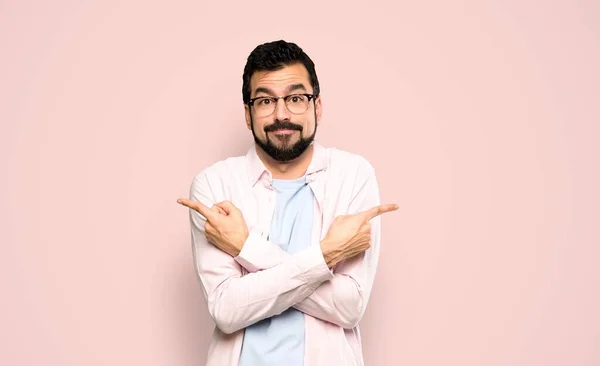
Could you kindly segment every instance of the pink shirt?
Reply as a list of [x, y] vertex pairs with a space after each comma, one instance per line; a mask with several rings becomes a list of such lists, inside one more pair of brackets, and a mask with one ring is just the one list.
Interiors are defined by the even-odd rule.
[[245, 156], [232, 157], [216, 163], [197, 174], [191, 186], [190, 199], [201, 202], [208, 207], [227, 199], [242, 211], [250, 233], [239, 256], [234, 258], [207, 242], [204, 232], [205, 217], [190, 209], [193, 260], [195, 267], [210, 314], [216, 325], [208, 352], [207, 366], [237, 366], [244, 334], [244, 328], [258, 321], [281, 313], [292, 306], [304, 313], [306, 338], [304, 364], [308, 366], [339, 366], [364, 365], [358, 324], [366, 309], [377, 267], [380, 246], [381, 220], [379, 216], [371, 220], [372, 228], [371, 248], [363, 253], [340, 263], [330, 271], [324, 260], [320, 245], [335, 217], [367, 210], [380, 204], [378, 185], [373, 167], [361, 156], [334, 148], [326, 148], [315, 141], [313, 157], [306, 173], [308, 181], [315, 197], [315, 211], [311, 246], [293, 256], [266, 239], [275, 205], [275, 193], [271, 186], [272, 175], [261, 162], [253, 146]]

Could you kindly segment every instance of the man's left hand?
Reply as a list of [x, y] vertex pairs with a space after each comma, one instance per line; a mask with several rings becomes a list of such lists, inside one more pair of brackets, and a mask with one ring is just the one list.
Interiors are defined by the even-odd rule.
[[247, 225], [243, 217], [242, 212], [229, 201], [225, 201], [215, 204], [211, 209], [199, 202], [181, 198], [177, 202], [198, 212], [206, 218], [205, 229], [205, 233], [208, 241], [224, 252], [234, 257], [238, 255], [249, 235]]

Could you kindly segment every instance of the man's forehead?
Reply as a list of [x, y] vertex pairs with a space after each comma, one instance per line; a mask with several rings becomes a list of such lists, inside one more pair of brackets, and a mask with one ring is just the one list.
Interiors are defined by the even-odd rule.
[[305, 67], [301, 64], [295, 64], [293, 65], [286, 66], [278, 70], [268, 71], [263, 71], [263, 70], [254, 72], [250, 81], [251, 89], [253, 93], [259, 88], [263, 89], [264, 88], [276, 90], [284, 90], [292, 86], [295, 86], [299, 84], [303, 85], [308, 90], [310, 87], [310, 81], [308, 73]]

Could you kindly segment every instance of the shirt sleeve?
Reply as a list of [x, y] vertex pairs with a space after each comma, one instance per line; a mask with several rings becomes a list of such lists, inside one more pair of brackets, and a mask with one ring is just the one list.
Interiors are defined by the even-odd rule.
[[[381, 215], [371, 220], [371, 247], [366, 251], [356, 256], [339, 263], [334, 269], [334, 276], [327, 281], [322, 282], [316, 290], [308, 296], [298, 301], [293, 307], [309, 315], [338, 325], [344, 328], [350, 329], [356, 326], [364, 314], [371, 291], [377, 267], [381, 242]], [[236, 260], [250, 271], [258, 271], [272, 268], [290, 259], [291, 255], [262, 237], [259, 233], [255, 233], [249, 237]], [[369, 209], [380, 204], [380, 200], [378, 184], [374, 171], [370, 167], [370, 172], [352, 201], [348, 213], [352, 214]], [[320, 250], [320, 246], [316, 246]]]
[[[324, 260], [319, 247], [310, 247], [292, 256], [288, 256], [267, 269], [243, 275], [242, 268], [234, 258], [218, 249], [207, 241], [204, 227], [206, 220], [200, 213], [190, 209], [190, 218], [193, 259], [196, 273], [202, 288], [209, 312], [218, 328], [223, 332], [229, 334], [244, 328], [261, 320], [281, 313], [314, 292], [319, 285], [333, 276]], [[193, 181], [190, 191], [190, 199], [211, 207], [215, 202], [206, 174], [201, 172]]]

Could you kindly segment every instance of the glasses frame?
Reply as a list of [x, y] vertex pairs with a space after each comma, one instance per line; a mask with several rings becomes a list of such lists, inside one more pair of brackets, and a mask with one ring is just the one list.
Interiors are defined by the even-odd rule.
[[[246, 103], [249, 107], [253, 107], [256, 100], [263, 99], [275, 99], [275, 105], [273, 112], [261, 117], [266, 117], [272, 115], [276, 111], [276, 107], [279, 99], [284, 99], [284, 104], [287, 110], [291, 113], [296, 115], [300, 115], [308, 110], [308, 106], [312, 100], [316, 100], [318, 96], [317, 94], [303, 93], [288, 94], [290, 95], [276, 97], [274, 96], [264, 96], [256, 97], [251, 99]], [[285, 99], [294, 96], [303, 96], [308, 99], [307, 108], [303, 112], [299, 113], [295, 113], [291, 111], [285, 102]]]

